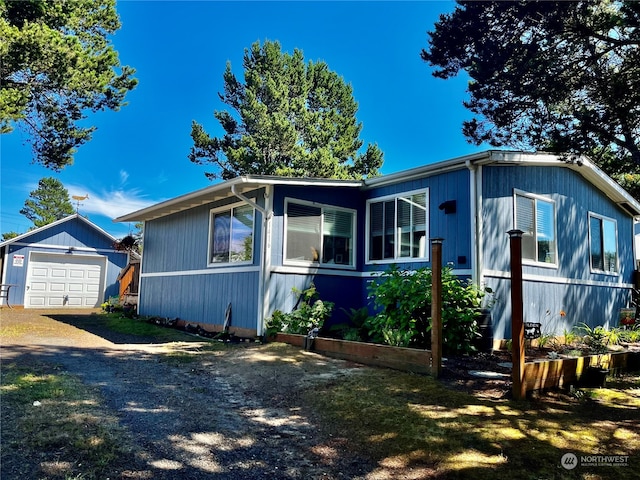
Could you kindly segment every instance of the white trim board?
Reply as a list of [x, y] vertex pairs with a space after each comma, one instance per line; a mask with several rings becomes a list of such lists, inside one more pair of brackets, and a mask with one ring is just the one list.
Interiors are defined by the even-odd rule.
[[182, 271], [156, 272], [148, 273], [142, 273], [140, 277], [144, 278], [162, 277], [185, 276], [203, 275], [222, 274], [226, 274], [239, 273], [254, 272], [258, 273], [260, 270], [260, 266], [250, 265], [252, 266], [238, 267], [225, 267], [205, 269]]
[[39, 249], [46, 249], [63, 250], [68, 251], [70, 250], [78, 252], [113, 253], [119, 253], [126, 254], [127, 252], [115, 250], [116, 249], [107, 249], [103, 248], [99, 249], [88, 247], [56, 245], [50, 244], [32, 243], [18, 242], [14, 242], [12, 245], [23, 247], [30, 247], [36, 251]]
[[[525, 281], [543, 283], [588, 286], [592, 286], [614, 288], [622, 288], [626, 289], [633, 288], [633, 284], [623, 283], [618, 283], [586, 279], [578, 279], [562, 277], [555, 277], [523, 273], [523, 280]], [[510, 272], [495, 270], [483, 270], [483, 277], [506, 279], [510, 279], [511, 275]]]

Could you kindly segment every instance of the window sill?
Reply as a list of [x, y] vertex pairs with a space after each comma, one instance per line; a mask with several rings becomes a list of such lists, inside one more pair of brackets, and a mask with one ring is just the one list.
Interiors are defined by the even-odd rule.
[[286, 260], [281, 264], [284, 266], [301, 267], [317, 269], [331, 269], [350, 270], [354, 270], [356, 269], [355, 265], [331, 264], [315, 262], [306, 262], [300, 261]]
[[522, 263], [523, 266], [537, 267], [556, 270], [559, 268], [559, 265], [554, 263], [554, 264], [542, 262], [537, 262], [529, 260], [524, 260], [523, 258]]
[[620, 272], [609, 272], [609, 271], [590, 269], [590, 273], [594, 275], [602, 275], [610, 277], [620, 277]]
[[415, 263], [423, 263], [431, 261], [428, 257], [420, 258], [411, 258], [401, 258], [378, 260], [369, 260], [365, 262], [365, 265], [389, 265], [394, 264]]
[[207, 268], [232, 268], [237, 266], [239, 267], [254, 266], [254, 263], [252, 259], [251, 261], [235, 262], [221, 262], [211, 263], [207, 264]]

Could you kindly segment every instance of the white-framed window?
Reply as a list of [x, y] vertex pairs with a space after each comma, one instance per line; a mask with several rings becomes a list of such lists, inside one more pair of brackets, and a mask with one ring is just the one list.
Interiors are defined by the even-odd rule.
[[356, 210], [349, 209], [294, 199], [285, 199], [285, 221], [284, 258], [286, 263], [307, 265], [314, 264], [341, 267], [355, 267], [355, 240]]
[[212, 265], [234, 263], [249, 263], [253, 262], [255, 209], [248, 204], [237, 204], [239, 205], [221, 207], [210, 211], [209, 243], [208, 264]]
[[428, 206], [429, 198], [428, 189], [424, 189], [367, 201], [367, 261], [370, 262], [428, 260]]
[[617, 224], [615, 220], [593, 213], [589, 213], [589, 239], [590, 265], [592, 271], [614, 274], [618, 273]]
[[557, 266], [556, 206], [554, 201], [547, 198], [515, 190], [514, 198], [515, 228], [523, 231], [522, 244], [522, 258], [525, 263], [537, 263], [546, 266]]

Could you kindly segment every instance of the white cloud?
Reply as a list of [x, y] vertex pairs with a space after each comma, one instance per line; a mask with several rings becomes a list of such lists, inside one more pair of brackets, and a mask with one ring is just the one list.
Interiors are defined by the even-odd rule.
[[88, 194], [89, 198], [80, 202], [79, 211], [82, 214], [96, 214], [105, 216], [112, 219], [142, 209], [159, 202], [163, 200], [149, 199], [140, 194], [139, 190], [132, 189], [128, 190], [122, 189], [113, 189], [109, 191], [94, 191], [83, 186], [66, 185], [67, 190], [73, 195], [77, 192], [83, 192], [82, 195]]
[[120, 180], [123, 185], [126, 183], [129, 177], [129, 173], [123, 170], [120, 170]]

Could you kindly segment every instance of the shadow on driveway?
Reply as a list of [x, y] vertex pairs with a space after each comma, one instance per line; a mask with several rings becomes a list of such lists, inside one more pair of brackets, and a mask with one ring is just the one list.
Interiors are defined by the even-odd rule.
[[[178, 341], [187, 342], [202, 342], [202, 338], [196, 337], [174, 330], [167, 328], [162, 330], [160, 334], [151, 336], [119, 332], [109, 325], [110, 321], [114, 321], [113, 317], [93, 313], [88, 315], [84, 314], [74, 314], [54, 313], [46, 316], [51, 319], [74, 327], [100, 337], [114, 344], [135, 344], [166, 343]], [[140, 322], [140, 320], [123, 318], [123, 321]]]

